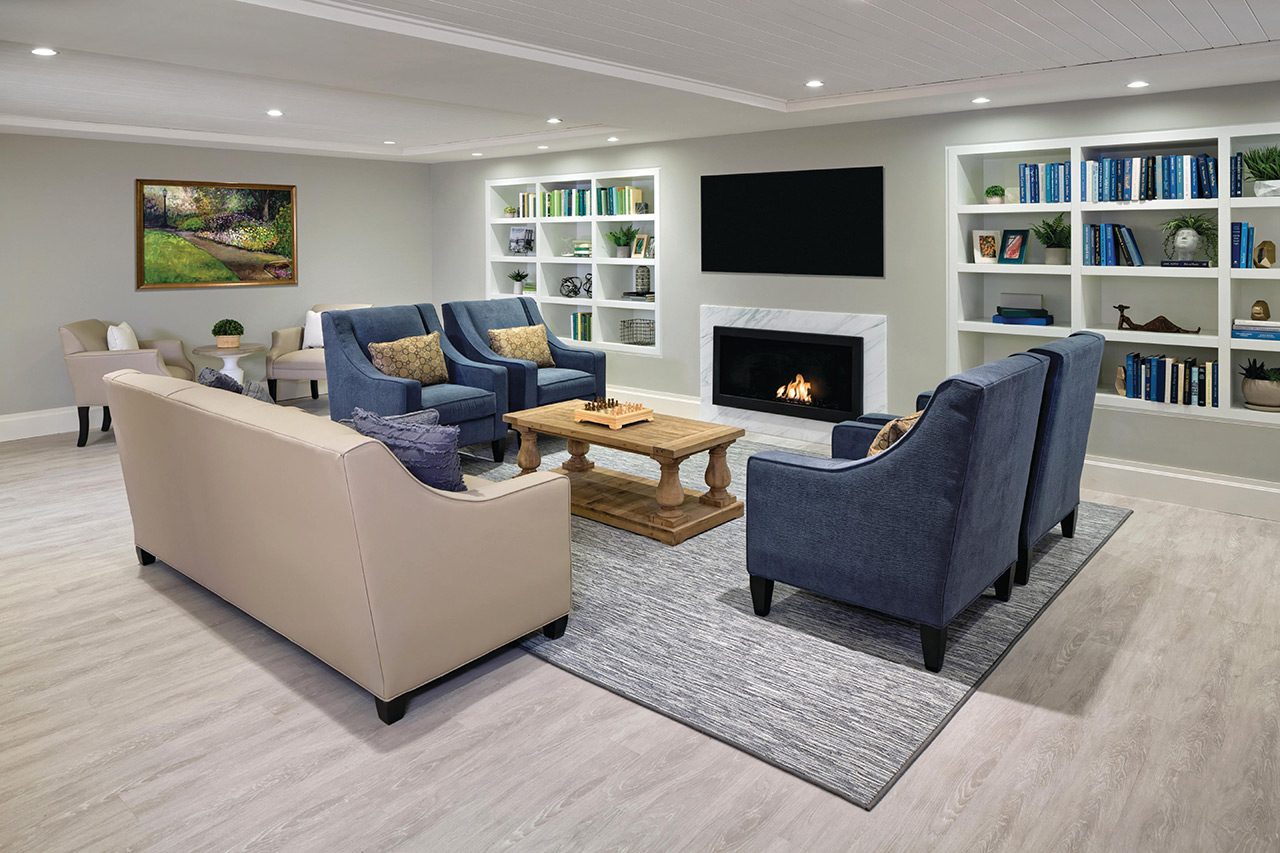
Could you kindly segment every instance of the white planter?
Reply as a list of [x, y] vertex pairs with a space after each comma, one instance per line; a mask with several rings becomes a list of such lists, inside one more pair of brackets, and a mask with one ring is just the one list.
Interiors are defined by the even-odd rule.
[[986, 204], [1002, 204], [1004, 200], [1003, 197], [996, 196], [998, 197], [986, 197]]
[[1045, 265], [1066, 265], [1068, 262], [1068, 248], [1046, 248], [1045, 255]]
[[1280, 180], [1270, 180], [1266, 181], [1254, 181], [1254, 193], [1256, 197], [1280, 197]]
[[1270, 408], [1280, 408], [1280, 383], [1267, 380], [1246, 379], [1242, 379], [1242, 391], [1245, 401], [1252, 405]]

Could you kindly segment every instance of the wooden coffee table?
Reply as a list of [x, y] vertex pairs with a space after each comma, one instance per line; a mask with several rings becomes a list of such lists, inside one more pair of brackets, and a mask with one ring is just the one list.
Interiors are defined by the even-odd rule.
[[[567, 438], [570, 457], [557, 471], [571, 478], [573, 514], [674, 545], [744, 514], [743, 502], [727, 491], [731, 478], [726, 459], [727, 447], [745, 434], [743, 429], [659, 414], [652, 421], [628, 425], [616, 431], [602, 425], [574, 422], [573, 413], [583, 402], [574, 400], [507, 414], [503, 419], [520, 432], [521, 444], [517, 459], [522, 475], [536, 471], [542, 462], [537, 442], [540, 434]], [[662, 476], [658, 481], [597, 467], [586, 455], [592, 444], [647, 456], [659, 464]], [[709, 490], [703, 493], [681, 487], [678, 468], [690, 455], [710, 451], [705, 478]]]

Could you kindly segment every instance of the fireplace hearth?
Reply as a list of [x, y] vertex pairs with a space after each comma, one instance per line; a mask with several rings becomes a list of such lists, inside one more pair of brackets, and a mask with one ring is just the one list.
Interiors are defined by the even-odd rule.
[[863, 413], [863, 341], [862, 337], [730, 326], [715, 326], [713, 332], [712, 403], [716, 405], [822, 421], [837, 422], [855, 418]]

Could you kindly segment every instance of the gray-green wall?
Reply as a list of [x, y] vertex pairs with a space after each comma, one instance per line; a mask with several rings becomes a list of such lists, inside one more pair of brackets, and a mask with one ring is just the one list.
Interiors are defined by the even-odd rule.
[[[702, 303], [887, 314], [889, 323], [889, 384], [891, 409], [906, 412], [918, 390], [934, 387], [945, 374], [945, 146], [951, 145], [1268, 121], [1280, 114], [1280, 83], [1246, 87], [997, 110], [970, 110], [953, 114], [680, 141], [432, 167], [431, 194], [436, 302], [484, 297], [483, 194], [485, 179], [631, 168], [661, 167], [663, 359], [609, 353], [610, 384], [692, 396], [698, 396], [698, 308]], [[883, 279], [707, 274], [699, 270], [700, 175], [716, 173], [852, 166], [881, 164], [885, 169], [886, 274]], [[1095, 455], [1280, 481], [1280, 432], [1272, 428], [1101, 410], [1095, 416], [1090, 451]], [[748, 241], [754, 225], [750, 211], [732, 212]]]
[[[61, 323], [87, 318], [129, 322], [141, 337], [179, 337], [190, 347], [212, 342], [209, 330], [217, 319], [231, 316], [244, 322], [247, 340], [269, 343], [271, 330], [301, 324], [307, 309], [320, 302], [369, 302], [382, 305], [430, 299], [432, 237], [429, 225], [429, 166], [348, 159], [18, 135], [0, 135], [0, 305], [6, 331], [0, 337], [0, 415], [72, 405], [73, 401], [56, 330]], [[137, 178], [296, 184], [299, 285], [150, 291], [135, 291], [134, 182]], [[250, 378], [263, 378], [262, 356], [241, 361]], [[216, 360], [192, 359], [199, 365], [219, 365]]]

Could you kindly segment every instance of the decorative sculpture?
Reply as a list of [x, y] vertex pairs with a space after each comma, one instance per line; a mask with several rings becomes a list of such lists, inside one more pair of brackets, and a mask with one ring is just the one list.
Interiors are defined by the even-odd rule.
[[1257, 268], [1269, 269], [1276, 263], [1276, 245], [1271, 241], [1265, 240], [1260, 242], [1255, 250], [1254, 266]]
[[1271, 316], [1268, 303], [1264, 300], [1259, 299], [1252, 305], [1251, 312], [1251, 319], [1257, 321], [1264, 321], [1269, 320]]
[[1181, 328], [1169, 320], [1162, 314], [1145, 324], [1139, 325], [1133, 322], [1124, 312], [1131, 306], [1120, 304], [1113, 307], [1119, 311], [1120, 315], [1117, 327], [1118, 330], [1126, 330], [1167, 333], [1198, 334], [1202, 331], [1200, 327], [1193, 331]]

